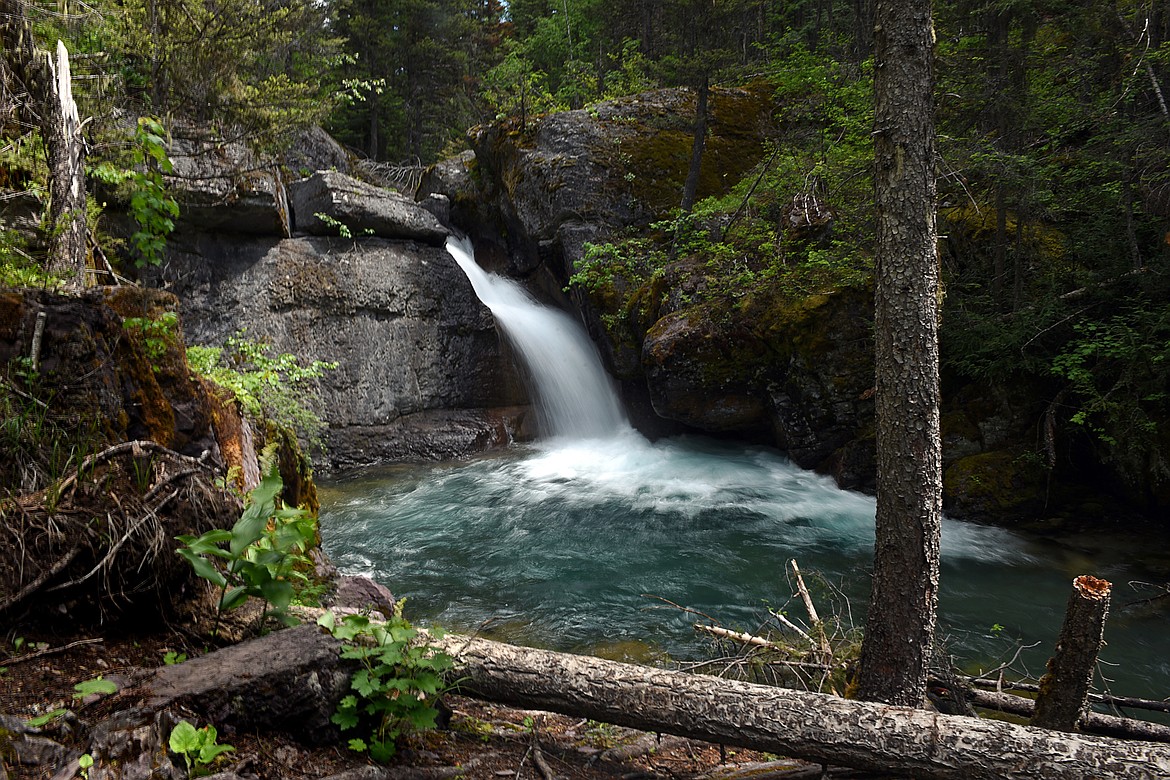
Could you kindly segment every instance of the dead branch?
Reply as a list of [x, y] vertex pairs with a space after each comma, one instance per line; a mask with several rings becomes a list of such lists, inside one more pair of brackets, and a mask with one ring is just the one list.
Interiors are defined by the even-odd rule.
[[[1119, 717], [1088, 711], [1082, 716], [1077, 725], [1081, 732], [1125, 739], [1133, 739], [1154, 742], [1170, 743], [1170, 727], [1146, 721]], [[973, 706], [1028, 718], [1033, 718], [1036, 708], [1036, 702], [1030, 699], [1003, 693], [975, 689], [964, 691], [966, 698]]]
[[[1104, 704], [1121, 708], [1141, 709], [1162, 712], [1170, 712], [1170, 700], [1154, 700], [1130, 697], [1115, 696], [1110, 694], [1090, 693], [1089, 700], [1094, 703]], [[1040, 686], [1034, 683], [1018, 682], [1005, 684], [1000, 681], [987, 679], [983, 677], [961, 677], [960, 679], [976, 688], [1000, 692], [1013, 690], [1031, 693], [1037, 693]]]
[[3, 664], [7, 666], [12, 666], [39, 658], [64, 652], [77, 647], [92, 644], [99, 644], [105, 641], [101, 638], [92, 638], [74, 641], [61, 646], [39, 650], [31, 653], [9, 659], [4, 660]]
[[713, 626], [696, 623], [692, 627], [697, 631], [721, 638], [730, 639], [746, 644], [773, 649], [781, 649], [778, 645], [765, 638], [741, 632], [734, 631], [717, 626]]
[[5, 613], [22, 602], [37, 591], [48, 581], [69, 566], [81, 551], [81, 545], [76, 545], [58, 559], [51, 567], [47, 568], [32, 581], [25, 586], [17, 593], [0, 604], [0, 614]]
[[51, 592], [61, 590], [79, 585], [85, 582], [110, 563], [121, 548], [146, 522], [151, 520], [158, 522], [158, 513], [165, 505], [178, 496], [180, 491], [176, 490], [156, 506], [150, 509], [132, 525], [110, 549], [106, 554], [90, 571], [80, 578], [48, 588], [46, 592]]

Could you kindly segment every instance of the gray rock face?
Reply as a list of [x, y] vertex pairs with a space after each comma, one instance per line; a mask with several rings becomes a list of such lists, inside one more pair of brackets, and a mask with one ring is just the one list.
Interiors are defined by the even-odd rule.
[[226, 142], [208, 129], [185, 125], [175, 127], [168, 152], [173, 165], [173, 172], [166, 180], [180, 204], [180, 225], [189, 230], [271, 235], [289, 235], [289, 217], [284, 187], [277, 166], [261, 161], [244, 143]]
[[323, 170], [335, 170], [345, 174], [351, 170], [349, 156], [345, 149], [322, 128], [318, 126], [312, 126], [296, 136], [281, 154], [281, 163], [298, 178], [310, 176], [313, 172]]
[[355, 238], [364, 235], [415, 240], [441, 246], [449, 232], [430, 211], [396, 192], [374, 186], [337, 172], [321, 171], [308, 178], [291, 183], [289, 189], [296, 230], [319, 236], [336, 236], [343, 225]]
[[204, 235], [170, 253], [165, 276], [183, 302], [185, 323], [190, 343], [219, 344], [244, 327], [248, 338], [269, 343], [274, 353], [290, 352], [306, 360], [338, 361], [339, 367], [322, 378], [320, 413], [329, 426], [326, 437], [331, 465], [348, 465], [401, 457], [450, 457], [503, 444], [523, 432], [524, 409], [509, 408], [527, 403], [524, 391], [488, 310], [480, 304], [464, 275], [444, 249], [411, 242], [325, 238], [231, 240]]

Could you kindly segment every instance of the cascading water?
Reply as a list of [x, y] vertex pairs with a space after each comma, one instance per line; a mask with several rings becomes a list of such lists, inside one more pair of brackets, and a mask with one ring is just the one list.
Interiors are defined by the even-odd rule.
[[[772, 450], [687, 437], [649, 442], [627, 426], [592, 346], [569, 316], [539, 306], [513, 284], [488, 276], [471, 261], [470, 247], [455, 245], [451, 250], [528, 365], [550, 439], [465, 463], [421, 465], [398, 464], [321, 481], [321, 520], [327, 551], [343, 571], [372, 575], [409, 600], [410, 616], [460, 630], [480, 630], [519, 643], [624, 657], [663, 650], [677, 658], [704, 657], [710, 650], [691, 628], [695, 615], [661, 607], [657, 596], [747, 631], [756, 630], [770, 607], [783, 608], [793, 593], [783, 574], [785, 561], [796, 557], [805, 573], [817, 572], [847, 599], [858, 626], [863, 618], [872, 555], [874, 502], [866, 496], [840, 490], [828, 479], [800, 470]], [[1025, 539], [1005, 530], [943, 521], [940, 634], [951, 652], [991, 668], [1012, 658], [1022, 645], [1037, 645], [1020, 657], [1038, 675], [1059, 629], [1072, 576], [1091, 572], [1117, 583], [1166, 581], [1165, 571], [1140, 566], [1142, 556], [1109, 540], [1079, 540], [1077, 546]], [[1113, 693], [1159, 698], [1170, 693], [1170, 661], [1165, 654], [1165, 618], [1153, 612], [1111, 616], [1102, 660], [1112, 665]]]
[[541, 431], [545, 436], [573, 439], [613, 437], [628, 427], [613, 387], [592, 344], [581, 327], [564, 312], [540, 305], [518, 284], [506, 278], [488, 274], [476, 264], [470, 241], [448, 238], [447, 249], [467, 276], [480, 300], [491, 310], [497, 322], [521, 357], [529, 374]]

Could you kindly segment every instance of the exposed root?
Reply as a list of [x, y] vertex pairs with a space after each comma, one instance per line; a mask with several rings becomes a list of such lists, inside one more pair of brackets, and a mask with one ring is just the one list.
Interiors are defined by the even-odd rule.
[[190, 570], [175, 554], [175, 536], [188, 533], [197, 534], [214, 527], [230, 527], [241, 510], [239, 499], [216, 486], [212, 466], [149, 441], [121, 442], [83, 460], [78, 468], [43, 490], [0, 500], [0, 546], [15, 553], [0, 560], [0, 615], [22, 610], [32, 614], [40, 601], [79, 611], [77, 616], [99, 618], [120, 611], [141, 594], [150, 594], [165, 610], [182, 596], [183, 586], [190, 581]]

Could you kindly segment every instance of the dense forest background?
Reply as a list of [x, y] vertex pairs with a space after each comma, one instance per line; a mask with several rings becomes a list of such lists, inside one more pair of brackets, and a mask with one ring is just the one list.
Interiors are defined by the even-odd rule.
[[[852, 0], [325, 0], [58, 0], [27, 5], [40, 46], [61, 37], [73, 53], [78, 98], [90, 140], [90, 163], [99, 177], [103, 160], [121, 171], [151, 166], [151, 137], [129, 132], [126, 116], [200, 120], [264, 149], [277, 150], [301, 127], [321, 123], [358, 156], [391, 163], [429, 163], [464, 149], [469, 126], [501, 120], [531, 121], [540, 115], [661, 87], [748, 87], [772, 100], [771, 140], [753, 170], [673, 219], [669, 232], [655, 226], [596, 253], [605, 266], [634, 265], [644, 275], [681, 251], [711, 257], [724, 270], [719, 294], [734, 302], [755, 285], [867, 285], [872, 251], [872, 71], [872, 0]], [[945, 294], [943, 331], [944, 383], [955, 388], [968, 381], [1038, 388], [1051, 402], [1029, 457], [1051, 470], [1061, 458], [1107, 461], [1153, 504], [1165, 504], [1170, 488], [1170, 113], [1163, 85], [1170, 83], [1170, 8], [1159, 0], [997, 0], [936, 2], [939, 208]], [[32, 126], [14, 113], [4, 117], [0, 172], [8, 189], [34, 191], [44, 175]], [[3, 226], [4, 283], [20, 282], [19, 265], [36, 254]], [[1073, 445], [1056, 448], [1058, 430]]]

